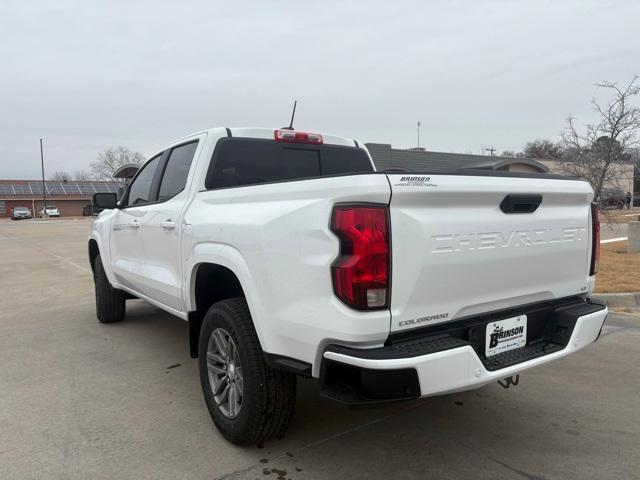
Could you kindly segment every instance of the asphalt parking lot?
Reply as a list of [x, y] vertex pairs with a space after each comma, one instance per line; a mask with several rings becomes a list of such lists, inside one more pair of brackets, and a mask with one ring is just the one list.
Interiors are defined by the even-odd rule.
[[200, 391], [196, 362], [188, 356], [186, 323], [140, 301], [129, 301], [126, 321], [104, 326], [95, 320], [92, 279], [86, 256], [88, 220], [0, 222], [0, 479], [87, 478], [181, 479], [246, 478], [250, 479], [391, 478], [592, 479], [640, 477], [640, 316], [610, 315], [602, 337], [596, 344], [564, 360], [524, 373], [518, 386], [505, 391], [497, 383], [476, 391], [379, 408], [350, 410], [320, 399], [315, 381], [300, 380], [296, 415], [285, 438], [243, 449], [225, 442], [211, 422]]

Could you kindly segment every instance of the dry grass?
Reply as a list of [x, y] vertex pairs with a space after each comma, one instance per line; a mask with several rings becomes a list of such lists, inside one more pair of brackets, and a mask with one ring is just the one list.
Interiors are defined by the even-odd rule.
[[640, 212], [636, 209], [632, 210], [627, 210], [626, 208], [622, 210], [615, 210], [611, 209], [607, 210], [601, 210], [600, 213], [601, 218], [601, 222], [612, 224], [625, 224], [631, 221], [637, 220], [640, 216]]
[[640, 291], [640, 253], [630, 254], [627, 253], [627, 242], [617, 242], [613, 243], [601, 245], [601, 255], [600, 259], [599, 272], [596, 278], [596, 292], [603, 293], [636, 292]]
[[609, 307], [609, 311], [619, 315], [627, 315], [636, 317], [640, 317], [640, 308], [638, 307]]

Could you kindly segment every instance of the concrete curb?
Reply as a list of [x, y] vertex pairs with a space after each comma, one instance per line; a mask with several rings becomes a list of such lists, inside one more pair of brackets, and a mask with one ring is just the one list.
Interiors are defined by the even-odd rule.
[[597, 293], [593, 295], [593, 298], [598, 299], [605, 302], [609, 307], [640, 307], [640, 292], [630, 292], [628, 293]]

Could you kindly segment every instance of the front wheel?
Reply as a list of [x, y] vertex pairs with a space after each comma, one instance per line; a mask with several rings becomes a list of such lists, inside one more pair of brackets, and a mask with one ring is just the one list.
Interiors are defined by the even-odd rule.
[[199, 368], [201, 385], [207, 406], [214, 423], [224, 437], [232, 443], [246, 445], [259, 443], [284, 432], [293, 413], [296, 393], [296, 375], [267, 367], [246, 302], [244, 298], [235, 298], [219, 302], [210, 307], [203, 320], [199, 341]]
[[96, 312], [99, 322], [104, 323], [110, 323], [120, 321], [124, 318], [126, 312], [125, 297], [125, 292], [112, 287], [106, 275], [101, 259], [100, 254], [95, 258], [94, 269], [95, 298], [96, 302]]

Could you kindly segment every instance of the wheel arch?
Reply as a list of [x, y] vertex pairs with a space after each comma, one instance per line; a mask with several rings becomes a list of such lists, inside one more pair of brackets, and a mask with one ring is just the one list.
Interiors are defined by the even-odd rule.
[[[249, 278], [247, 266], [235, 264], [227, 258], [217, 256], [199, 256], [198, 261], [193, 263], [190, 269], [187, 297], [188, 301], [188, 314], [190, 353], [192, 358], [196, 358], [198, 354], [198, 342], [202, 320], [207, 311], [214, 303], [231, 298], [243, 297], [247, 303], [258, 338], [263, 347], [263, 338], [259, 326], [256, 321], [257, 315], [256, 299], [254, 298], [255, 286]], [[236, 250], [232, 252], [239, 254]]]

